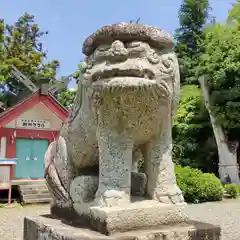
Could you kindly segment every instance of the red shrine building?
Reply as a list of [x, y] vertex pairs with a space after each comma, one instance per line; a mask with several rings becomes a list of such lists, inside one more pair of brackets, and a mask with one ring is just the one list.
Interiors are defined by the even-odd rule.
[[16, 162], [11, 174], [13, 180], [30, 179], [39, 179], [44, 178], [44, 156], [49, 144], [57, 138], [63, 123], [66, 119], [68, 115], [68, 111], [50, 94], [44, 95], [39, 91], [38, 91], [0, 114], [0, 160], [3, 162], [13, 158]]

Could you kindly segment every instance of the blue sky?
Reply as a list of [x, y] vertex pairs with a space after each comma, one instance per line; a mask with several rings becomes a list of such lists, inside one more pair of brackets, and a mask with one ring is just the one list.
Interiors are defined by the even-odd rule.
[[[12, 23], [25, 12], [34, 14], [37, 22], [42, 30], [49, 30], [49, 35], [43, 39], [44, 46], [48, 51], [48, 59], [58, 59], [62, 63], [57, 75], [67, 75], [76, 70], [77, 65], [83, 58], [81, 51], [82, 44], [86, 37], [102, 26], [108, 24], [117, 22], [134, 20], [140, 17], [141, 23], [158, 26], [171, 33], [178, 27], [178, 20], [177, 16], [181, 0], [123, 0], [119, 1], [113, 0], [95, 0], [91, 1], [69, 0], [43, 0], [39, 1], [29, 0], [10, 0], [1, 2], [0, 18], [4, 18], [7, 23]], [[211, 6], [213, 10], [212, 15], [216, 16], [218, 21], [222, 21], [226, 18], [228, 11], [236, 0], [210, 0]]]

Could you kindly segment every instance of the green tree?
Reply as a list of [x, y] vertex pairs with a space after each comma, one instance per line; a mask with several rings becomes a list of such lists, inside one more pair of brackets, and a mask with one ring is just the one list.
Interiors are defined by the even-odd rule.
[[202, 44], [204, 37], [204, 27], [210, 18], [209, 13], [210, 11], [209, 0], [183, 0], [179, 12], [179, 20], [180, 28], [177, 29], [175, 35], [176, 43], [175, 50], [178, 56], [180, 68], [181, 83], [182, 83], [180, 98], [180, 104], [175, 121], [173, 129], [174, 151], [174, 158], [176, 162], [184, 166], [188, 166], [200, 168], [204, 171], [217, 173], [217, 151], [212, 129], [209, 119], [208, 113], [205, 108], [201, 91], [198, 86], [197, 75], [197, 71], [201, 55], [204, 50], [204, 46]]
[[238, 1], [233, 5], [233, 7], [229, 13], [228, 17], [228, 21], [238, 21], [236, 22], [240, 23], [240, 0], [236, 0]]
[[174, 161], [178, 164], [185, 166], [190, 166], [195, 168], [199, 168], [205, 172], [212, 172], [217, 173], [217, 164], [218, 162], [216, 145], [215, 140], [213, 136], [211, 124], [209, 120], [208, 113], [205, 108], [203, 99], [201, 91], [198, 86], [194, 85], [185, 85], [181, 88], [180, 97], [180, 102], [176, 117], [174, 123], [173, 128], [173, 132], [174, 148], [173, 146]]
[[39, 87], [44, 83], [47, 83], [55, 78], [56, 72], [59, 65], [59, 62], [55, 60], [47, 63], [44, 63], [48, 54], [44, 51], [42, 42], [40, 38], [48, 34], [48, 32], [41, 31], [39, 27], [35, 22], [34, 16], [26, 13], [18, 19], [13, 25], [3, 24], [3, 20], [1, 20], [0, 31], [0, 46], [2, 46], [2, 52], [0, 62], [0, 71], [2, 87], [2, 101], [6, 102], [7, 105], [13, 105], [16, 99], [13, 102], [13, 96], [11, 92], [18, 95], [18, 99], [29, 94], [28, 90], [24, 86], [19, 83], [12, 77], [9, 74], [11, 70], [11, 65], [15, 66], [33, 82]]
[[73, 102], [76, 94], [76, 90], [64, 90], [60, 92], [59, 96], [59, 100], [62, 105], [70, 111], [73, 106]]
[[0, 60], [2, 58], [3, 54], [3, 46], [4, 32], [4, 25], [3, 20], [0, 20]]
[[[205, 53], [202, 55], [200, 64], [199, 75], [203, 74], [207, 76], [210, 89], [210, 98], [212, 111], [217, 120], [217, 124], [222, 126], [229, 138], [239, 139], [240, 129], [240, 21], [233, 21], [223, 24], [218, 23], [207, 28], [206, 31], [204, 44], [205, 48]], [[240, 11], [240, 6], [239, 1], [233, 8], [229, 16], [234, 17], [233, 13]]]
[[228, 21], [221, 23], [216, 23], [206, 28], [205, 33], [204, 41], [203, 43], [205, 51], [200, 60], [200, 65], [198, 71], [198, 75], [205, 75], [199, 79], [200, 81], [205, 100], [205, 104], [208, 109], [217, 145], [219, 160], [219, 171], [222, 182], [225, 178], [229, 177], [232, 183], [236, 183], [240, 185], [239, 172], [237, 165], [237, 149], [239, 145], [240, 123], [240, 23], [239, 19], [240, 5], [238, 0], [237, 2], [233, 7], [229, 14]]
[[177, 29], [175, 35], [176, 45], [175, 50], [178, 56], [180, 66], [181, 80], [182, 84], [194, 83], [198, 83], [196, 76], [196, 67], [198, 66], [200, 54], [202, 53], [201, 43], [203, 38], [203, 28], [207, 22], [209, 18], [209, 12], [210, 8], [208, 0], [183, 0], [179, 12], [179, 20], [180, 28]]

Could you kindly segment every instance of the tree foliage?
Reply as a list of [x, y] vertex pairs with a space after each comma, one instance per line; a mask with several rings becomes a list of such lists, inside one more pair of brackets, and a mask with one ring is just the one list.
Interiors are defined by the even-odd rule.
[[196, 72], [196, 68], [199, 63], [199, 57], [202, 52], [202, 48], [200, 47], [203, 37], [203, 28], [207, 22], [209, 17], [209, 12], [210, 8], [208, 0], [183, 0], [179, 12], [179, 20], [180, 28], [177, 29], [175, 34], [176, 44], [175, 50], [178, 56], [179, 60], [181, 76], [181, 80], [182, 84], [197, 83]]
[[217, 23], [207, 28], [205, 34], [205, 39], [203, 43], [204, 45], [205, 51], [201, 58], [199, 71], [199, 75], [203, 74], [207, 76], [210, 87], [210, 91], [211, 97], [210, 102], [212, 107], [212, 111], [217, 120], [217, 124], [221, 125], [225, 130], [228, 136], [228, 137], [239, 140], [240, 126], [240, 19], [238, 13], [240, 13], [240, 0], [233, 7], [229, 14], [228, 22], [222, 23], [223, 24]]
[[233, 7], [229, 13], [228, 17], [228, 21], [238, 21], [236, 22], [240, 23], [240, 0], [236, 0], [238, 1], [233, 5]]
[[206, 172], [217, 172], [217, 153], [216, 144], [212, 133], [212, 129], [211, 125], [209, 121], [208, 114], [204, 106], [204, 102], [202, 96], [201, 91], [198, 86], [194, 85], [186, 85], [181, 88], [179, 109], [178, 109], [173, 128], [173, 134], [174, 146], [173, 150], [175, 163], [185, 166], [189, 166], [201, 169]]
[[73, 106], [73, 102], [76, 94], [76, 90], [63, 90], [65, 91], [61, 91], [59, 95], [59, 100], [60, 102], [66, 109], [71, 110], [71, 109]]
[[0, 61], [2, 59], [3, 55], [3, 46], [4, 32], [4, 24], [3, 20], [0, 20]]
[[178, 56], [180, 65], [181, 81], [182, 84], [180, 98], [180, 104], [174, 124], [173, 130], [174, 150], [174, 158], [176, 163], [186, 166], [196, 167], [208, 172], [213, 172], [217, 173], [217, 151], [214, 137], [207, 110], [205, 108], [201, 91], [198, 86], [197, 75], [197, 71], [200, 60], [200, 57], [204, 50], [204, 46], [202, 44], [204, 37], [204, 27], [209, 19], [210, 6], [208, 0], [183, 0], [179, 12], [179, 20], [180, 28], [177, 29], [175, 34], [176, 44], [175, 50]]
[[43, 49], [43, 45], [41, 41], [42, 37], [48, 34], [48, 32], [41, 31], [39, 27], [35, 22], [34, 16], [26, 13], [18, 19], [13, 25], [5, 24], [3, 20], [0, 20], [0, 51], [1, 55], [0, 62], [0, 78], [2, 97], [1, 95], [1, 100], [7, 103], [7, 105], [11, 105], [9, 99], [12, 98], [11, 92], [17, 95], [27, 90], [24, 86], [17, 82], [14, 78], [10, 76], [11, 66], [12, 65], [16, 66], [21, 72], [30, 78], [36, 85], [40, 87], [42, 83], [46, 83], [55, 78], [57, 67], [59, 66], [59, 62], [55, 60], [45, 63], [47, 52]]

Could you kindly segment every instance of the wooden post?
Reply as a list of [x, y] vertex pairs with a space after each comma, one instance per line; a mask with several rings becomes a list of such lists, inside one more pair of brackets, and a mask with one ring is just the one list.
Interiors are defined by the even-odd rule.
[[[12, 181], [10, 177], [9, 183], [9, 187], [8, 191], [9, 189], [8, 194], [8, 206], [12, 205], [11, 204], [11, 200], [12, 188]], [[10, 170], [12, 167], [11, 165]]]
[[12, 200], [11, 196], [12, 192], [12, 181], [14, 177], [14, 172], [13, 174], [14, 168], [15, 163], [16, 165], [16, 161], [12, 159], [10, 160], [2, 158], [0, 161], [0, 169], [2, 166], [1, 177], [1, 181], [2, 185], [0, 185], [0, 190], [8, 190], [8, 206], [12, 205], [11, 204], [11, 200]]

